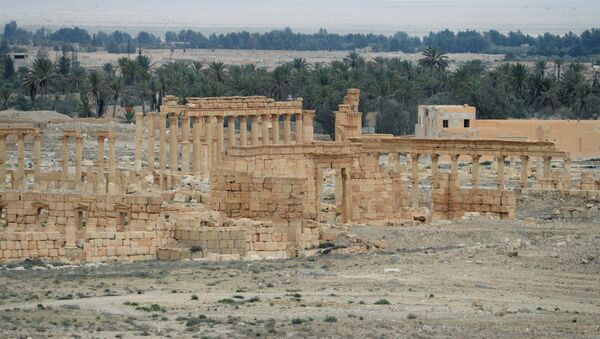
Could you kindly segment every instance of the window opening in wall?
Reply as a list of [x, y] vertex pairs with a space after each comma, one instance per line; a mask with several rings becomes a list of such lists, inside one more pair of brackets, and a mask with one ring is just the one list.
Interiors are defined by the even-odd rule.
[[463, 125], [464, 123], [464, 128], [469, 128], [470, 126], [470, 119], [464, 119]]
[[40, 227], [45, 228], [47, 225], [48, 220], [49, 212], [46, 208], [38, 208], [37, 211], [37, 221], [40, 226]]
[[126, 231], [125, 230], [126, 226], [129, 225], [129, 213], [126, 211], [119, 211], [118, 214], [117, 227], [117, 231], [120, 232]]
[[8, 224], [6, 218], [6, 209], [4, 208], [0, 208], [0, 226], [4, 228], [8, 227]]
[[87, 224], [88, 216], [87, 210], [83, 210], [81, 209], [82, 210], [77, 210], [77, 216], [76, 223], [78, 228], [81, 229], [86, 228]]
[[441, 121], [443, 122], [443, 128], [448, 128], [449, 126], [449, 122], [450, 121], [446, 120]]

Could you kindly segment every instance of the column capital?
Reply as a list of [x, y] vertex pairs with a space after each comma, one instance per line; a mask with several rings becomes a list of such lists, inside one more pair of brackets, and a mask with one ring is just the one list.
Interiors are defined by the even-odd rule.
[[316, 111], [317, 110], [303, 110], [303, 115], [309, 117], [313, 117], [315, 115]]
[[520, 158], [522, 160], [529, 160], [530, 157], [527, 155], [521, 155]]
[[410, 153], [412, 159], [414, 159], [418, 160], [418, 159], [420, 155], [419, 153]]
[[143, 112], [136, 111], [135, 114], [135, 118], [142, 118], [143, 116]]

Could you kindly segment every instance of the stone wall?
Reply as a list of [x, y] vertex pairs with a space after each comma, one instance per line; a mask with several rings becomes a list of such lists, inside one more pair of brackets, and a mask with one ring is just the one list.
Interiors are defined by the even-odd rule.
[[514, 191], [490, 189], [481, 189], [459, 188], [456, 182], [452, 181], [447, 173], [439, 173], [436, 178], [432, 192], [432, 219], [448, 219], [452, 220], [462, 218], [466, 212], [477, 212], [483, 214], [489, 214], [497, 216], [502, 219], [514, 219], [516, 216], [516, 196]]
[[270, 221], [255, 221], [247, 218], [235, 219], [221, 218], [218, 212], [187, 213], [182, 213], [175, 216], [174, 239], [195, 251], [201, 251], [201, 257], [206, 257], [210, 254], [233, 254], [240, 257], [279, 258], [288, 257], [294, 244], [288, 242], [288, 237], [283, 226], [274, 224]]
[[157, 249], [172, 239], [172, 234], [164, 222], [160, 196], [118, 196], [66, 193], [6, 192], [0, 194], [0, 206], [2, 206], [2, 217], [0, 231], [1, 259], [49, 258], [68, 257], [72, 259], [87, 261], [104, 261], [114, 259], [143, 260], [155, 258]]
[[410, 219], [408, 191], [400, 173], [387, 170], [379, 164], [379, 160], [377, 156], [365, 154], [359, 158], [359, 165], [352, 168], [351, 176], [352, 190], [352, 220], [357, 221], [395, 219]]
[[300, 178], [270, 177], [258, 177], [249, 172], [220, 171], [213, 178], [211, 190], [212, 209], [219, 211], [232, 218], [250, 218], [256, 220], [269, 220], [286, 224], [292, 221], [303, 219], [303, 206], [306, 189], [305, 181]]

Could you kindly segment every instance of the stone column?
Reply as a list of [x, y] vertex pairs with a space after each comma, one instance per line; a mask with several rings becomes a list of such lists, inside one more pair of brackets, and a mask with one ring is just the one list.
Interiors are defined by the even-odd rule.
[[262, 135], [262, 140], [261, 140], [263, 145], [267, 145], [270, 144], [269, 133], [269, 125], [270, 115], [264, 113], [261, 117]]
[[116, 190], [116, 160], [115, 143], [116, 139], [114, 135], [110, 135], [108, 138], [109, 144], [109, 167], [108, 171], [109, 181], [109, 193], [115, 194]]
[[514, 157], [510, 156], [508, 157], [509, 163], [507, 170], [507, 176], [509, 179], [510, 180], [514, 175], [514, 170], [515, 164]]
[[336, 168], [335, 171], [335, 194], [336, 210], [338, 211], [342, 211], [343, 205], [343, 180], [341, 170], [340, 168]]
[[275, 144], [279, 144], [280, 142], [279, 120], [279, 114], [274, 114], [271, 116], [272, 128], [272, 143]]
[[159, 112], [159, 154], [160, 178], [160, 184], [162, 190], [166, 188], [165, 176], [166, 170], [166, 123], [167, 112]]
[[143, 116], [143, 112], [135, 112], [135, 159], [134, 163], [136, 171], [141, 171], [142, 167], [142, 146]]
[[190, 123], [190, 119], [189, 115], [185, 114], [181, 116], [182, 134], [181, 149], [182, 175], [190, 175], [190, 150], [189, 139]]
[[566, 158], [564, 159], [563, 188], [565, 190], [570, 190], [572, 186], [571, 177], [571, 160], [570, 158]]
[[291, 144], [291, 115], [289, 114], [284, 114], [284, 144]]
[[62, 154], [62, 182], [63, 180], [62, 187], [67, 189], [69, 177], [69, 164], [68, 147], [69, 137], [67, 136], [63, 136], [61, 140], [62, 142], [62, 146], [61, 150]]
[[18, 181], [19, 188], [23, 189], [27, 189], [27, 179], [25, 176], [25, 134], [19, 134], [19, 146], [18, 150], [19, 154], [19, 183]]
[[97, 166], [96, 187], [98, 193], [105, 193], [106, 191], [103, 183], [105, 178], [104, 169], [105, 169], [104, 164], [104, 146], [105, 136], [98, 136], [98, 151]]
[[193, 176], [201, 176], [201, 165], [202, 161], [201, 157], [202, 153], [201, 148], [202, 147], [201, 142], [201, 130], [200, 117], [195, 116], [191, 119], [193, 119], [193, 158], [192, 162], [193, 166]]
[[541, 157], [537, 157], [536, 160], [537, 169], [536, 170], [536, 179], [537, 179], [539, 183], [543, 177], [543, 170], [544, 172], [543, 163], [543, 158]]
[[170, 174], [176, 174], [178, 170], [178, 145], [177, 141], [178, 121], [177, 116], [174, 112], [169, 114], [170, 124], [170, 133], [169, 137], [170, 140], [169, 145], [170, 167]]
[[546, 157], [543, 157], [543, 178], [546, 179], [550, 179], [551, 177], [551, 161], [552, 157], [548, 156], [544, 156]]
[[81, 136], [77, 136], [76, 139], [76, 159], [75, 157], [76, 165], [76, 169], [75, 167], [76, 175], [76, 181], [78, 184], [81, 182], [82, 172], [83, 149], [83, 137]]
[[450, 157], [451, 157], [450, 176], [450, 188], [453, 189], [459, 189], [460, 187], [460, 178], [458, 172], [458, 161], [459, 155], [457, 154], [451, 154]]
[[5, 188], [6, 182], [6, 135], [0, 135], [0, 188]]
[[418, 164], [419, 154], [415, 153], [411, 153], [412, 171], [412, 207], [414, 208], [418, 208], [419, 206], [419, 169]]
[[38, 134], [34, 136], [34, 185], [39, 186], [41, 179], [41, 136]]
[[252, 146], [254, 146], [258, 145], [258, 139], [259, 141], [258, 134], [258, 122], [257, 116], [253, 115], [251, 117], [250, 115], [251, 121], [251, 142]]
[[228, 131], [227, 142], [228, 150], [236, 145], [235, 134], [235, 121], [236, 117], [234, 116], [228, 116], [227, 119]]
[[504, 166], [504, 162], [506, 157], [503, 155], [497, 157], [497, 166], [498, 170], [497, 181], [497, 185], [499, 190], [504, 190], [505, 180]]
[[295, 130], [296, 144], [298, 145], [303, 143], [303, 134], [304, 132], [302, 119], [302, 115], [301, 113], [297, 113], [296, 115], [295, 113]]
[[247, 117], [245, 116], [240, 116], [240, 133], [239, 131], [240, 137], [240, 146], [243, 147], [247, 146]]
[[431, 170], [432, 182], [432, 186], [433, 186], [437, 179], [438, 166], [439, 160], [439, 155], [437, 154], [432, 154], [431, 157]]
[[222, 116], [217, 116], [216, 119], [217, 142], [216, 157], [217, 162], [220, 162], [223, 156], [224, 150], [224, 117]]
[[528, 184], [528, 175], [529, 161], [529, 157], [527, 156], [521, 156], [520, 159], [521, 160], [520, 167], [520, 186], [523, 190], [523, 188], [527, 188]]
[[398, 172], [399, 168], [399, 163], [398, 154], [396, 153], [389, 153], [388, 156], [388, 169], [394, 172]]
[[155, 141], [154, 126], [154, 117], [156, 113], [152, 112], [147, 114], [147, 157], [148, 171], [153, 174], [155, 167], [155, 149], [154, 145]]
[[473, 155], [471, 156], [472, 160], [472, 166], [471, 170], [472, 182], [472, 189], [476, 189], [479, 188], [479, 176], [480, 160], [481, 156], [479, 155]]
[[313, 122], [315, 111], [316, 110], [306, 110], [304, 111], [303, 112], [303, 139], [305, 143], [309, 143], [313, 141], [314, 139], [314, 131]]
[[214, 142], [213, 137], [213, 128], [212, 117], [208, 116], [210, 117], [205, 117], [205, 135], [207, 146], [206, 157], [206, 161], [207, 173], [210, 172], [212, 165], [213, 143]]

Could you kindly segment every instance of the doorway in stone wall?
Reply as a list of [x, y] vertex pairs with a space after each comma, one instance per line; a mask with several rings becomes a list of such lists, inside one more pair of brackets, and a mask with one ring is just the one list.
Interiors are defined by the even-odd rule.
[[345, 167], [334, 167], [330, 165], [328, 166], [320, 166], [317, 171], [317, 187], [316, 191], [317, 197], [317, 205], [319, 222], [324, 223], [333, 223], [346, 222], [350, 220], [350, 211], [351, 197], [349, 179], [350, 181], [349, 170]]
[[320, 197], [318, 200], [319, 205], [317, 207], [320, 209], [319, 218], [320, 223], [334, 223], [338, 218], [338, 212], [337, 205], [338, 199], [336, 199], [337, 195], [337, 181], [336, 170], [332, 168], [323, 168], [320, 183], [316, 183], [320, 186]]

